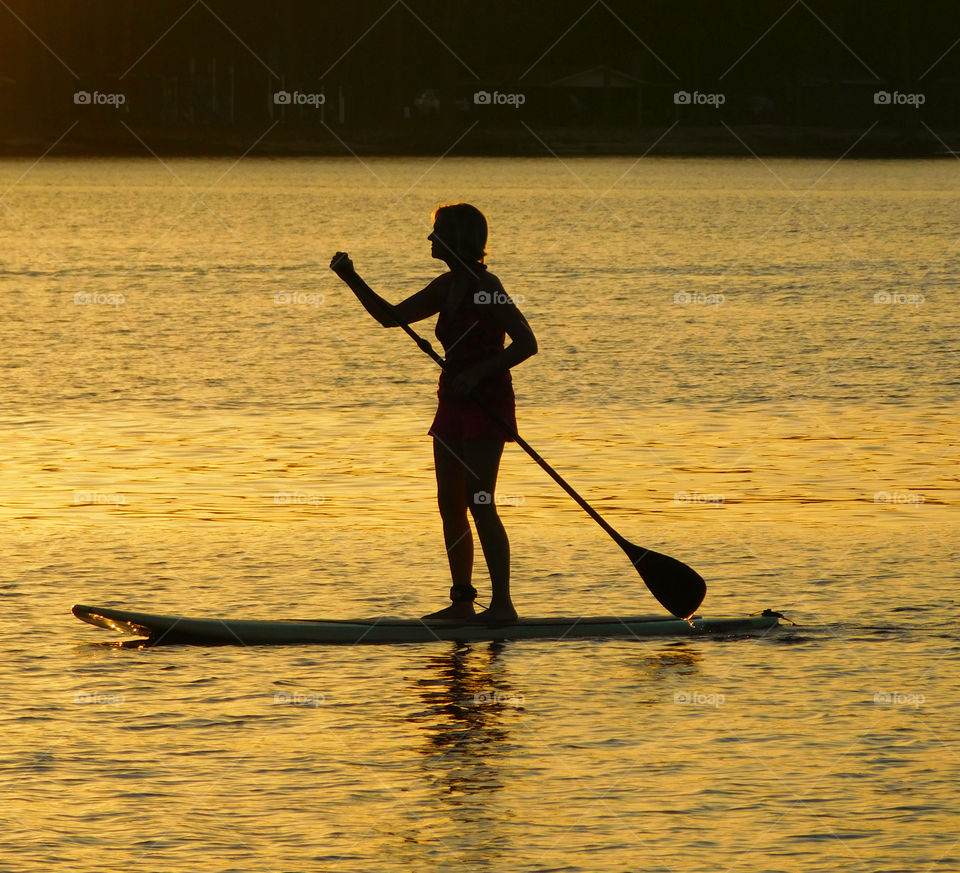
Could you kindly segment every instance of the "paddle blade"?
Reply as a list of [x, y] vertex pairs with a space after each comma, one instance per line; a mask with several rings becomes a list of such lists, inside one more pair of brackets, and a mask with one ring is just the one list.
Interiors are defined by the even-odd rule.
[[693, 615], [702, 603], [706, 593], [706, 585], [702, 577], [694, 570], [682, 562], [669, 556], [639, 547], [626, 542], [622, 547], [652, 594], [670, 613], [679, 618], [686, 619]]

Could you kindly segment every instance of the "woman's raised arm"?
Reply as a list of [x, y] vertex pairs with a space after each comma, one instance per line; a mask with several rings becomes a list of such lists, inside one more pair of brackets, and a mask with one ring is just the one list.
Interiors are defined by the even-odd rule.
[[346, 253], [336, 252], [329, 267], [348, 285], [371, 316], [383, 327], [395, 327], [401, 323], [409, 324], [437, 314], [442, 301], [439, 282], [436, 278], [427, 286], [395, 306], [391, 306], [387, 301], [371, 289], [367, 283], [357, 273], [351, 260]]

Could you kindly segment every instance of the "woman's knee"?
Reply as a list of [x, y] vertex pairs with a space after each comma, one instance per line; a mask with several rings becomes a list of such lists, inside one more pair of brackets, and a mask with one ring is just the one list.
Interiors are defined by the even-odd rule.
[[496, 506], [492, 495], [488, 492], [479, 492], [471, 496], [469, 506], [469, 510], [476, 523], [479, 525], [498, 518]]
[[467, 513], [467, 505], [462, 493], [459, 489], [438, 489], [437, 502], [441, 517], [445, 523], [450, 522], [454, 522], [462, 518], [465, 522]]

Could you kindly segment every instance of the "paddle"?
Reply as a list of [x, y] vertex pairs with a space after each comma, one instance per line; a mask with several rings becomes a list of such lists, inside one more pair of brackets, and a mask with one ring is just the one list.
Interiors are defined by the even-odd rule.
[[[705, 582], [697, 572], [677, 559], [633, 544], [621, 535], [553, 468], [494, 410], [474, 393], [472, 398], [490, 418], [496, 422], [528, 455], [558, 483], [617, 544], [625, 553], [655, 598], [673, 615], [685, 619], [693, 615], [702, 602], [706, 592]], [[396, 316], [395, 307], [378, 295], [374, 295], [386, 312], [417, 344], [420, 349], [437, 363], [442, 369], [446, 369], [445, 362], [427, 341]], [[340, 259], [335, 256], [331, 268]]]

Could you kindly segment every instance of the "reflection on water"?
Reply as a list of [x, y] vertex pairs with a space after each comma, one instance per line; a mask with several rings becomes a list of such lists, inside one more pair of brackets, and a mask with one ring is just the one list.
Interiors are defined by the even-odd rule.
[[[404, 721], [417, 728], [421, 777], [432, 813], [431, 837], [466, 862], [480, 864], [483, 869], [498, 869], [530, 839], [518, 824], [517, 785], [526, 785], [528, 790], [553, 774], [580, 782], [584, 777], [571, 764], [584, 748], [601, 747], [621, 731], [615, 723], [584, 724], [584, 709], [589, 707], [584, 689], [572, 694], [569, 688], [552, 692], [558, 697], [554, 716], [584, 730], [555, 745], [541, 746], [539, 726], [549, 683], [539, 683], [532, 706], [528, 709], [523, 689], [530, 674], [517, 663], [516, 643], [496, 642], [485, 644], [455, 644], [444, 652], [424, 658], [413, 681], [423, 709], [404, 714]], [[667, 644], [657, 651], [639, 650], [609, 670], [612, 686], [621, 682], [632, 698], [630, 706], [655, 705], [663, 701], [665, 687], [684, 687], [696, 677], [700, 653], [683, 645]]]
[[493, 643], [483, 646], [458, 644], [448, 652], [428, 659], [416, 684], [424, 711], [409, 716], [411, 723], [419, 728], [422, 743], [417, 750], [421, 754], [422, 780], [434, 797], [433, 805], [447, 817], [442, 839], [458, 854], [483, 858], [485, 868], [494, 869], [512, 850], [512, 832], [504, 829], [503, 810], [496, 797], [511, 777], [514, 764], [511, 760], [519, 745], [511, 738], [510, 719], [517, 714], [504, 712], [505, 708], [522, 708], [522, 698], [509, 689], [500, 655], [504, 644]]
[[503, 786], [495, 771], [486, 761], [486, 757], [495, 757], [510, 738], [503, 719], [505, 707], [522, 708], [523, 697], [508, 686], [499, 657], [504, 643], [491, 643], [486, 646], [457, 645], [449, 654], [429, 659], [426, 666], [434, 676], [417, 681], [425, 709], [414, 718], [422, 724], [427, 743], [422, 750], [428, 771], [439, 779], [444, 789], [459, 792], [476, 789], [495, 789]]

